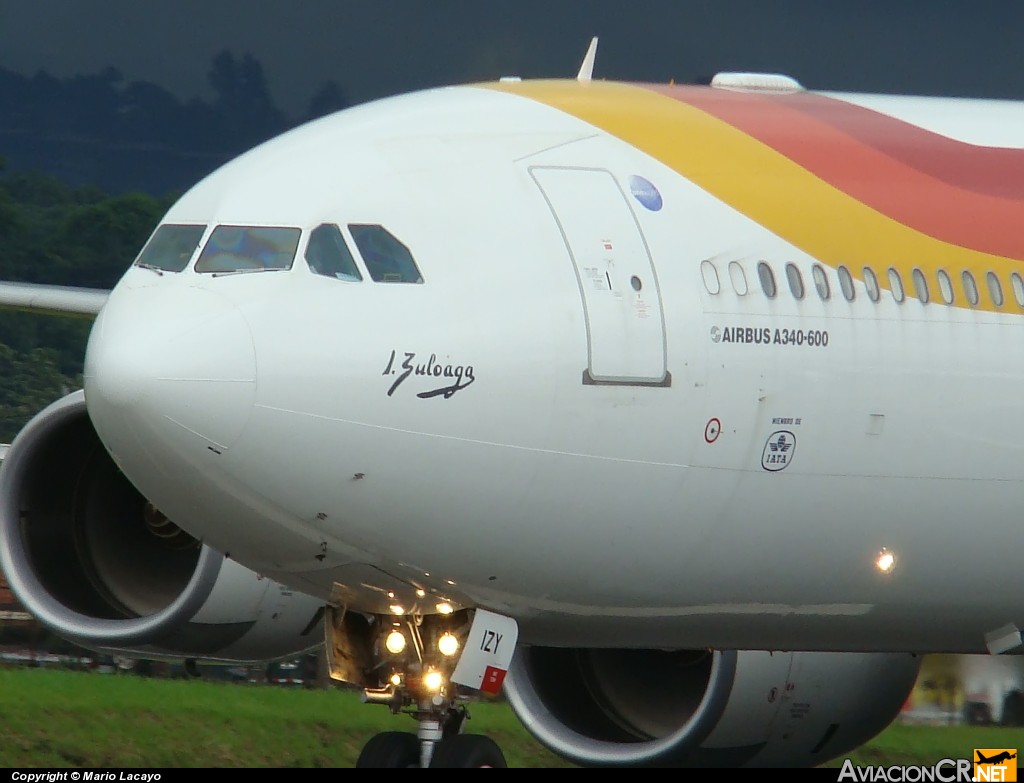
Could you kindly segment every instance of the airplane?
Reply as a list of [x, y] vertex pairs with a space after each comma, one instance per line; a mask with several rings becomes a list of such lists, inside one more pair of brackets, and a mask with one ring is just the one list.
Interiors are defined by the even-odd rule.
[[[812, 766], [843, 755], [884, 729], [901, 710], [927, 653], [1021, 654], [1024, 613], [1020, 537], [1024, 292], [1024, 105], [1015, 102], [810, 91], [788, 75], [724, 72], [705, 85], [627, 83], [593, 79], [594, 41], [575, 79], [502, 79], [393, 96], [319, 119], [258, 146], [200, 181], [171, 207], [115, 288], [72, 302], [42, 286], [0, 289], [8, 305], [96, 315], [85, 356], [84, 387], [40, 412], [14, 440], [0, 471], [0, 555], [14, 591], [53, 630], [88, 644], [229, 655], [219, 640], [272, 616], [281, 624], [278, 653], [322, 626], [333, 678], [361, 687], [364, 700], [413, 718], [417, 728], [369, 737], [357, 767], [506, 767], [499, 745], [468, 730], [466, 695], [501, 693], [530, 734], [554, 753], [581, 766]], [[293, 594], [281, 613], [244, 590], [219, 592], [226, 570], [250, 589], [266, 580]], [[166, 528], [190, 543], [180, 550], [151, 539]]]
[[1016, 758], [1017, 753], [1012, 753], [1008, 751], [1003, 751], [990, 758], [985, 756], [980, 751], [976, 751], [977, 759], [977, 763], [994, 764], [999, 764], [1000, 762]]

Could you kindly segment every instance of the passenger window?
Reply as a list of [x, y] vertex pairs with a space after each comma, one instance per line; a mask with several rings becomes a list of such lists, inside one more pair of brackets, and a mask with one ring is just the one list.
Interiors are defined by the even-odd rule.
[[869, 298], [874, 302], [878, 302], [880, 298], [880, 291], [878, 281], [876, 276], [872, 269], [868, 267], [863, 267], [863, 273], [864, 281]]
[[720, 283], [717, 270], [713, 263], [707, 259], [701, 262], [701, 271], [704, 283], [707, 290], [710, 294], [715, 295], [720, 292]]
[[223, 225], [214, 229], [202, 251], [195, 267], [197, 272], [208, 273], [227, 273], [287, 270], [291, 268], [301, 233], [298, 228], [233, 226]]
[[937, 273], [940, 294], [943, 300], [947, 304], [952, 304], [954, 297], [952, 284], [947, 272], [940, 269]]
[[926, 279], [923, 273], [919, 268], [915, 268], [912, 273], [912, 276], [916, 294], [917, 297], [921, 303], [928, 303], [929, 299], [929, 293]]
[[1024, 281], [1019, 273], [1013, 272], [1011, 275], [1011, 283], [1015, 299], [1019, 307], [1024, 307]]
[[348, 281], [361, 281], [362, 277], [338, 226], [333, 224], [322, 224], [311, 232], [305, 251], [305, 257], [310, 270], [316, 274]]
[[179, 272], [185, 269], [193, 256], [206, 229], [205, 225], [163, 225], [158, 227], [142, 251], [135, 264], [137, 266], [171, 272]]
[[905, 292], [900, 274], [895, 268], [888, 269], [888, 278], [892, 295], [896, 302], [901, 303], [905, 301]]
[[758, 274], [762, 289], [766, 296], [770, 299], [776, 298], [777, 288], [774, 275], [769, 265], [765, 261], [760, 261], [757, 266]]
[[736, 293], [741, 296], [745, 296], [749, 291], [749, 289], [744, 270], [739, 262], [733, 261], [729, 263], [729, 273], [731, 282]]
[[845, 266], [841, 265], [837, 269], [841, 290], [845, 299], [850, 302], [853, 302], [855, 298], [855, 289], [851, 274]]
[[827, 275], [825, 271], [820, 264], [815, 264], [812, 268], [812, 275], [816, 289], [820, 298], [824, 301], [830, 300], [830, 287]]
[[423, 283], [423, 279], [409, 249], [390, 233], [382, 225], [370, 225], [350, 224], [348, 228], [372, 279], [377, 282]]
[[799, 269], [792, 263], [787, 263], [786, 268], [786, 274], [789, 287], [794, 298], [801, 300], [804, 298], [804, 286]]
[[990, 296], [994, 304], [999, 307], [1003, 306], [1004, 300], [1000, 282], [998, 278], [994, 272], [990, 271], [985, 275]]
[[970, 271], [966, 270], [962, 272], [962, 282], [966, 298], [971, 306], [977, 306], [979, 302], [979, 293], [975, 279]]

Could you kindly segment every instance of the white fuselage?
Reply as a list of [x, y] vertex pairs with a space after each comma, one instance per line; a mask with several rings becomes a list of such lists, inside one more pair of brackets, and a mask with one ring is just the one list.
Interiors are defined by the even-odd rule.
[[[638, 149], [567, 114], [514, 95], [460, 87], [394, 99], [327, 118], [258, 148], [200, 183], [170, 210], [163, 223], [294, 226], [305, 231], [292, 269], [251, 274], [161, 274], [133, 266], [122, 279], [96, 322], [86, 361], [86, 398], [97, 431], [128, 478], [172, 520], [240, 563], [290, 586], [363, 611], [385, 612], [395, 603], [430, 610], [439, 598], [516, 617], [522, 642], [562, 645], [981, 652], [1007, 626], [1024, 627], [1024, 550], [1021, 546], [1024, 354], [1021, 315], [868, 298], [842, 299], [834, 268], [826, 268], [832, 299], [813, 296], [812, 257]], [[383, 225], [411, 250], [425, 281], [420, 284], [350, 283], [313, 274], [302, 259], [306, 232], [323, 223]], [[811, 293], [799, 302], [786, 289], [785, 263], [795, 263]], [[757, 262], [769, 262], [781, 292], [772, 300], [761, 293]], [[656, 185], [657, 211], [631, 193], [632, 176]], [[738, 294], [729, 263], [742, 267], [749, 292]], [[710, 260], [720, 289], [712, 294], [701, 268]], [[875, 566], [885, 549], [897, 558], [889, 574]]]

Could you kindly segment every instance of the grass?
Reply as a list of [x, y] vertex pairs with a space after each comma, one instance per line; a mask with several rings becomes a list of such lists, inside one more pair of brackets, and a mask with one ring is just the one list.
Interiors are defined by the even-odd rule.
[[[216, 768], [265, 767], [353, 767], [365, 740], [380, 730], [417, 730], [412, 717], [392, 715], [386, 707], [362, 704], [356, 692], [180, 680], [35, 669], [0, 669], [0, 723], [3, 727], [3, 740], [0, 744], [0, 767], [212, 767]], [[481, 702], [470, 706], [469, 732], [488, 734], [502, 746], [511, 767], [568, 766], [531, 740], [505, 704]]]
[[[1024, 750], [1024, 730], [1018, 727], [940, 726], [905, 725], [897, 723], [892, 725], [868, 743], [848, 755], [855, 765], [904, 765], [932, 764], [943, 758], [973, 758], [973, 748], [1019, 748]], [[839, 759], [822, 766], [841, 768], [843, 759]]]
[[[0, 748], [0, 766], [42, 768], [65, 767], [109, 768], [114, 767], [173, 768], [352, 767], [364, 742], [378, 730], [416, 730], [412, 718], [391, 715], [386, 708], [362, 704], [356, 693], [346, 690], [314, 690], [205, 681], [189, 681], [36, 669], [0, 669], [0, 724], [4, 727]], [[1024, 744], [1021, 729], [909, 726], [896, 724], [850, 756], [856, 764], [931, 764], [944, 757], [969, 757], [974, 747], [1015, 747]], [[503, 749], [510, 767], [572, 767], [534, 742], [502, 701], [472, 703], [467, 731], [491, 735]], [[841, 759], [827, 766], [841, 766]]]

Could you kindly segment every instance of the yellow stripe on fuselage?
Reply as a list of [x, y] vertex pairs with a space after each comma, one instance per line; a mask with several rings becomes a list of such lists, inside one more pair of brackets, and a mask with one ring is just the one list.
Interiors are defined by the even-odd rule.
[[936, 271], [944, 268], [953, 280], [955, 306], [967, 307], [960, 280], [961, 271], [971, 271], [981, 291], [981, 302], [974, 308], [1001, 312], [1010, 308], [996, 306], [985, 293], [985, 274], [991, 270], [1001, 277], [1005, 299], [1012, 300], [1009, 273], [1024, 271], [1022, 262], [944, 242], [891, 219], [824, 181], [765, 144], [721, 120], [681, 101], [635, 85], [610, 82], [527, 81], [485, 85], [491, 88], [521, 95], [560, 109], [636, 147], [811, 256], [832, 268], [844, 264], [861, 280], [864, 265], [874, 269], [882, 288], [889, 288], [886, 271], [890, 266], [898, 270], [909, 292], [912, 269], [919, 268], [927, 275], [932, 301], [938, 300]]

